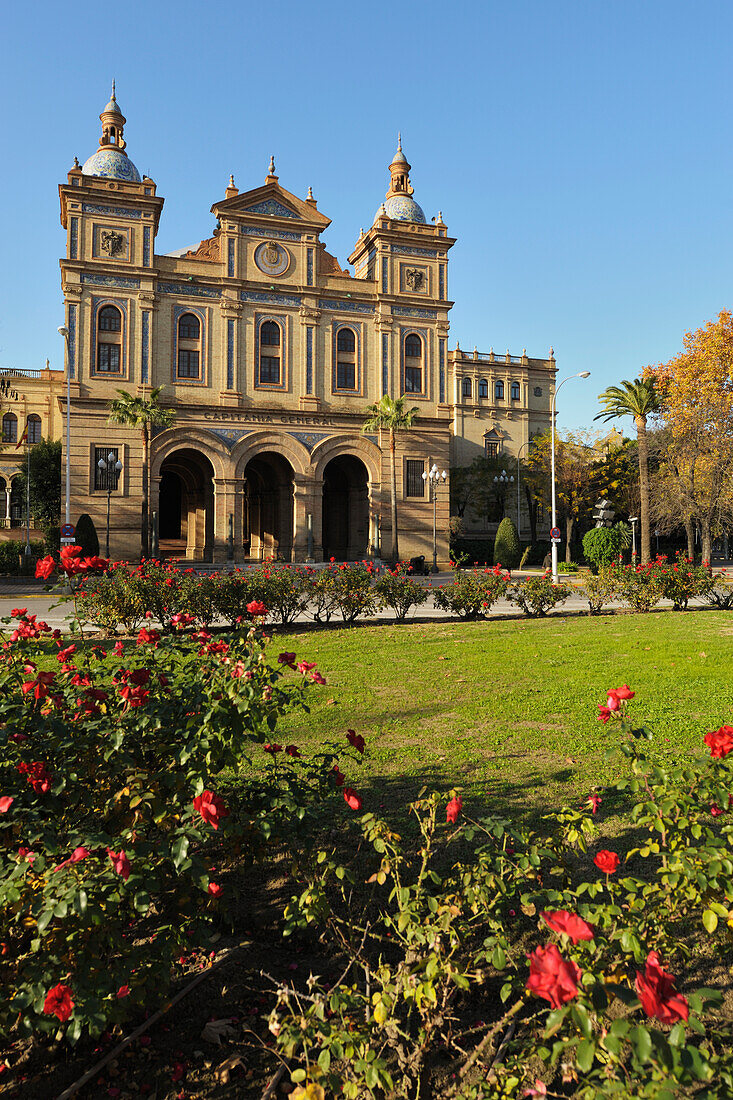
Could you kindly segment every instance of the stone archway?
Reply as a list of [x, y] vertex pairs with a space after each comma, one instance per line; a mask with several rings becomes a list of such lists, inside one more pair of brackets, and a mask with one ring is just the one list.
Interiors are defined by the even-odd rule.
[[332, 458], [326, 465], [323, 472], [323, 515], [322, 524], [323, 556], [325, 560], [352, 561], [363, 559], [369, 552], [370, 533], [369, 478], [367, 468], [361, 459], [352, 455], [345, 454]]
[[160, 466], [159, 512], [159, 540], [161, 557], [184, 557], [200, 561], [212, 561], [214, 544], [214, 469], [208, 457], [193, 448], [184, 447], [173, 451], [164, 458]]
[[294, 524], [294, 471], [292, 465], [284, 456], [273, 451], [263, 451], [250, 459], [244, 468], [245, 490], [245, 504], [243, 520], [243, 541], [246, 556], [257, 560], [272, 558], [290, 561], [293, 556]]

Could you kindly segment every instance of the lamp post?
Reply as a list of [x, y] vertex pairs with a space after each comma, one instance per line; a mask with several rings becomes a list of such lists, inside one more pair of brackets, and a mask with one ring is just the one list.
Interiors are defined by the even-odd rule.
[[31, 556], [30, 531], [30, 442], [28, 436], [28, 422], [26, 419], [26, 427], [25, 431], [26, 437], [26, 531], [26, 544], [24, 553], [27, 558]]
[[69, 345], [68, 341], [69, 333], [67, 326], [61, 326], [56, 330], [65, 340], [65, 363], [67, 387], [66, 392], [66, 452], [65, 475], [65, 524], [70, 525], [70, 452], [70, 382]]
[[629, 520], [632, 526], [632, 562], [635, 566], [637, 560], [636, 539], [636, 525], [638, 521], [638, 517], [629, 517]]
[[109, 451], [106, 462], [102, 456], [97, 464], [101, 473], [107, 493], [106, 541], [106, 558], [110, 557], [110, 515], [111, 493], [117, 486], [119, 475], [123, 467], [122, 463], [116, 456], [114, 451]]
[[439, 472], [435, 463], [428, 473], [423, 471], [422, 476], [423, 480], [429, 485], [430, 498], [433, 505], [433, 560], [431, 572], [434, 574], [438, 573], [437, 560], [437, 489], [439, 484], [445, 483], [447, 476], [446, 470]]
[[[497, 498], [499, 495], [499, 489], [509, 484], [513, 484], [515, 479], [513, 475], [509, 476], [504, 468], [502, 470], [500, 475], [495, 475], [493, 479], [495, 488], [497, 491]], [[503, 503], [505, 498], [503, 493], [502, 496], [502, 515], [503, 517], [504, 507]]]
[[[557, 524], [556, 515], [555, 455], [555, 433], [556, 399], [560, 389], [565, 382], [573, 378], [587, 378], [591, 375], [589, 371], [584, 371], [567, 377], [557, 386], [553, 395], [551, 406], [551, 494], [552, 516], [552, 527], [555, 528]], [[554, 584], [558, 584], [558, 566], [557, 543], [553, 541], [551, 545], [552, 579]]]

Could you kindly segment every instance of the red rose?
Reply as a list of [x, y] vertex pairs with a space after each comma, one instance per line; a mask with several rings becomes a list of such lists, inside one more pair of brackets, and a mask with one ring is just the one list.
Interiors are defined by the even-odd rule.
[[0, 798], [0, 813], [4, 814], [8, 812], [14, 800], [14, 796], [4, 796]]
[[604, 724], [608, 722], [611, 716], [611, 712], [609, 708], [603, 705], [599, 705], [598, 709], [599, 711], [598, 720], [604, 722]]
[[61, 983], [50, 989], [46, 996], [43, 1010], [45, 1014], [51, 1014], [56, 1015], [61, 1022], [67, 1021], [72, 1014], [74, 1006], [70, 987]]
[[359, 753], [363, 754], [365, 750], [365, 741], [362, 735], [356, 733], [353, 729], [349, 729], [346, 736], [348, 741]]
[[733, 749], [733, 727], [729, 726], [722, 726], [719, 730], [706, 733], [704, 739], [704, 743], [709, 747], [712, 758], [722, 758], [728, 755]]
[[350, 787], [344, 788], [344, 798], [348, 806], [353, 810], [359, 812], [363, 806], [362, 798]]
[[160, 639], [160, 633], [154, 630], [150, 631], [144, 627], [139, 631], [137, 638], [137, 645], [148, 644], [158, 645], [157, 643]]
[[460, 795], [456, 795], [448, 802], [446, 810], [446, 820], [448, 824], [455, 824], [461, 812], [463, 803]]
[[607, 874], [615, 873], [620, 863], [620, 857], [615, 853], [608, 850], [599, 850], [594, 859], [594, 864], [603, 872]]
[[252, 617], [259, 616], [266, 616], [268, 613], [268, 609], [261, 601], [255, 600], [246, 605], [246, 610]]
[[85, 859], [90, 855], [90, 851], [84, 847], [77, 847], [69, 858], [56, 866], [52, 870], [52, 872], [56, 872], [74, 863], [80, 862]]
[[277, 659], [278, 663], [286, 665], [294, 670], [295, 668], [296, 653], [286, 651], [281, 653], [280, 653]]
[[126, 881], [129, 877], [131, 869], [131, 865], [128, 858], [122, 849], [118, 854], [108, 848], [107, 852], [115, 871]]
[[594, 928], [576, 914], [566, 911], [542, 911], [541, 916], [553, 931], [567, 935], [575, 944], [583, 940], [592, 940], [594, 936]]
[[56, 567], [56, 564], [52, 556], [47, 556], [37, 562], [35, 574], [36, 578], [48, 579], [54, 572]]
[[673, 976], [665, 971], [656, 952], [652, 951], [648, 955], [644, 974], [637, 971], [636, 988], [646, 1015], [650, 1017], [655, 1017], [665, 1024], [671, 1024], [678, 1020], [688, 1021], [689, 1007], [685, 997], [676, 992]]
[[577, 996], [581, 971], [572, 960], [565, 960], [555, 944], [544, 947], [539, 947], [530, 954], [530, 974], [527, 984], [527, 989], [539, 997], [548, 1000], [552, 1007], [557, 1009]]
[[635, 697], [635, 692], [631, 691], [628, 685], [623, 685], [621, 688], [613, 689], [608, 692], [608, 696], [614, 696], [617, 700], [622, 701], [630, 700]]
[[343, 786], [345, 776], [341, 772], [337, 764], [335, 764], [332, 770], [335, 778], [335, 783], [337, 787]]
[[223, 888], [218, 884], [210, 882], [208, 886], [208, 893], [215, 898], [217, 898], [221, 896], [223, 892]]
[[278, 753], [282, 751], [282, 745], [275, 743], [268, 743], [264, 745], [264, 751], [274, 757]]
[[226, 807], [222, 798], [209, 790], [204, 790], [201, 795], [197, 796], [193, 801], [194, 810], [199, 813], [204, 821], [212, 825], [215, 830], [218, 829], [219, 823], [221, 819], [229, 815], [229, 811]]
[[130, 988], [128, 984], [123, 984], [119, 989], [116, 995], [117, 999], [122, 999], [130, 994]]
[[301, 755], [297, 746], [291, 744], [291, 745], [286, 746], [285, 751], [286, 755], [293, 757], [298, 757]]

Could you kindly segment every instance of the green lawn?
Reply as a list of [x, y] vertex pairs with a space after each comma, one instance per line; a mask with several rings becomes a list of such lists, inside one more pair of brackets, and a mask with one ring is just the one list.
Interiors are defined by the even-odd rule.
[[369, 809], [401, 802], [423, 784], [448, 788], [457, 784], [473, 801], [514, 813], [534, 813], [575, 798], [621, 772], [621, 764], [605, 760], [605, 752], [618, 738], [613, 722], [605, 726], [597, 720], [597, 705], [605, 700], [604, 690], [627, 683], [638, 695], [631, 705], [635, 720], [655, 731], [653, 750], [662, 759], [678, 759], [688, 753], [706, 752], [701, 740], [706, 730], [733, 723], [733, 614], [702, 610], [685, 613], [624, 614], [591, 618], [578, 616], [478, 623], [436, 623], [293, 632], [275, 637], [272, 650], [295, 649], [299, 659], [316, 661], [328, 684], [311, 692], [311, 714], [289, 716], [278, 728], [278, 740], [315, 748], [326, 738], [340, 739], [349, 726], [366, 736], [368, 747], [364, 768], [346, 776], [369, 796]]

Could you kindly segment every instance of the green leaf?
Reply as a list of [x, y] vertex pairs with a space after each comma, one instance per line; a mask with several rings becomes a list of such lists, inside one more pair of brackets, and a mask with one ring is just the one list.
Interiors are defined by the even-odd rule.
[[492, 954], [492, 964], [496, 970], [502, 971], [506, 965], [506, 958], [505, 953], [500, 945], [497, 944]]
[[81, 889], [74, 899], [74, 908], [80, 915], [84, 915], [86, 913], [88, 901], [86, 891]]
[[646, 1028], [640, 1027], [635, 1027], [629, 1033], [629, 1039], [632, 1045], [637, 1058], [642, 1063], [648, 1062], [651, 1056], [652, 1048], [652, 1042], [650, 1033]]
[[291, 1081], [296, 1084], [303, 1082], [306, 1078], [306, 1073], [305, 1069], [300, 1068], [291, 1072]]
[[713, 933], [718, 925], [718, 915], [711, 909], [706, 909], [703, 914], [702, 918], [704, 926], [708, 933]]
[[42, 913], [37, 923], [37, 928], [39, 932], [43, 932], [53, 918], [53, 910], [49, 908]]
[[186, 858], [189, 846], [189, 838], [185, 835], [179, 837], [174, 843], [171, 851], [175, 868], [178, 869]]
[[580, 1043], [577, 1049], [576, 1061], [579, 1069], [584, 1073], [588, 1073], [593, 1064], [595, 1053], [595, 1043], [590, 1040], [584, 1039]]

